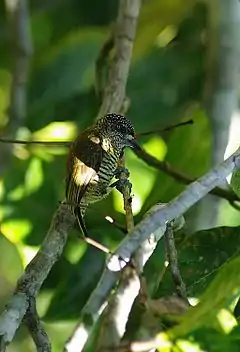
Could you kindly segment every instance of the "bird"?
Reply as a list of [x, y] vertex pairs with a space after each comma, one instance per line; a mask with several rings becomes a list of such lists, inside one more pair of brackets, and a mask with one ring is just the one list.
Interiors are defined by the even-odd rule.
[[114, 186], [118, 186], [121, 180], [111, 183], [114, 177], [117, 177], [118, 163], [123, 154], [125, 148], [128, 147], [136, 149], [141, 149], [135, 138], [135, 133], [134, 128], [129, 119], [122, 115], [110, 113], [100, 119], [94, 124], [78, 134], [74, 141], [71, 144], [67, 158], [66, 187], [66, 203], [70, 205], [72, 211], [75, 216], [84, 238], [88, 237], [87, 229], [83, 220], [86, 210], [88, 206], [105, 198], [110, 192]]

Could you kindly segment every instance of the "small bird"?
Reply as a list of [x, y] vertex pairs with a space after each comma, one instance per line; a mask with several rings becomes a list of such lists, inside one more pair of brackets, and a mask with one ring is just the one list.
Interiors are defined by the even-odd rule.
[[135, 132], [133, 126], [129, 120], [124, 116], [111, 113], [98, 120], [96, 123], [79, 134], [70, 147], [67, 162], [66, 191], [66, 202], [70, 205], [84, 236], [87, 237], [87, 231], [83, 219], [87, 206], [101, 200], [107, 196], [111, 190], [113, 185], [116, 186], [118, 181], [111, 185], [112, 178], [117, 175], [118, 161], [122, 157], [124, 148], [127, 147], [141, 149], [135, 139]]

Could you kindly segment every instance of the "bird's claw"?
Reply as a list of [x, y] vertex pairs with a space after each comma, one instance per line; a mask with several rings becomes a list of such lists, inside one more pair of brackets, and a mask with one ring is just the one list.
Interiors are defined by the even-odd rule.
[[123, 179], [119, 179], [111, 185], [112, 189], [114, 186], [119, 192], [123, 194], [124, 192], [125, 187], [128, 187], [129, 189], [130, 194], [132, 189], [132, 185], [131, 183], [128, 179], [124, 178]]
[[129, 170], [127, 168], [120, 166], [118, 166], [115, 172], [114, 176], [118, 179], [120, 179], [121, 175], [124, 174], [125, 178], [128, 178], [130, 175]]

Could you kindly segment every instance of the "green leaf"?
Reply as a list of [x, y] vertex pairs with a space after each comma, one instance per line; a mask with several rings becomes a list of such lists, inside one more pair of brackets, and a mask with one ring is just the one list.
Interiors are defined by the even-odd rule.
[[237, 170], [232, 173], [230, 184], [233, 190], [238, 196], [239, 198], [240, 196], [240, 169]]
[[6, 303], [7, 297], [11, 294], [14, 288], [19, 277], [23, 271], [23, 267], [21, 258], [16, 245], [11, 242], [0, 232], [0, 246], [1, 250], [0, 261], [0, 280], [1, 284], [0, 297], [0, 308], [1, 310]]
[[[188, 295], [191, 297], [199, 297], [210, 284], [222, 266], [238, 254], [238, 249], [240, 246], [240, 227], [222, 227], [201, 231], [200, 231], [188, 237], [183, 241], [181, 237], [176, 239], [176, 243], [178, 252], [178, 258], [180, 271], [187, 288]], [[168, 269], [157, 291], [157, 296], [172, 294], [174, 287], [170, 273], [170, 270]]]
[[40, 159], [35, 157], [31, 159], [30, 163], [25, 175], [25, 189], [26, 195], [28, 195], [37, 191], [41, 186], [43, 182], [44, 178], [43, 172], [42, 169], [42, 164]]
[[[168, 139], [166, 161], [169, 162], [172, 167], [190, 176], [195, 177], [199, 176], [208, 170], [210, 162], [210, 132], [207, 118], [202, 110], [197, 110], [191, 115], [195, 124], [182, 127], [175, 130]], [[160, 171], [153, 186], [151, 192], [144, 205], [143, 212], [157, 202], [161, 201], [163, 202], [167, 202], [180, 193], [186, 186], [171, 177], [167, 174]], [[206, 138], [202, 138], [203, 134]]]
[[182, 322], [176, 327], [169, 331], [169, 333], [175, 336], [180, 336], [188, 334], [193, 331], [202, 326], [209, 326], [213, 321], [216, 317], [216, 313], [222, 308], [224, 307], [240, 294], [240, 255], [238, 257], [225, 264], [218, 273], [216, 277], [207, 289], [203, 294], [200, 299], [200, 303], [195, 307], [191, 308], [188, 312], [184, 317]]
[[29, 234], [32, 229], [32, 225], [30, 221], [27, 219], [20, 218], [22, 219], [14, 219], [3, 221], [1, 225], [1, 229], [5, 236], [11, 241], [15, 243], [20, 241]]
[[64, 40], [59, 44], [54, 47], [48, 52], [43, 61], [36, 71], [32, 81], [30, 92], [30, 102], [31, 100], [30, 111], [31, 115], [39, 113], [43, 110], [53, 107], [56, 103], [69, 98], [76, 93], [88, 89], [93, 83], [95, 60], [98, 54], [102, 42], [105, 36], [103, 32], [98, 29], [89, 28], [81, 31], [68, 34]]

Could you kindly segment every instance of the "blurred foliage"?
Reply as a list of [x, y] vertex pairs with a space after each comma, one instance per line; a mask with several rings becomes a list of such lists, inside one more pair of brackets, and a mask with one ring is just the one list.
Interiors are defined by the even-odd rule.
[[[208, 170], [210, 165], [211, 133], [203, 102], [206, 79], [206, 62], [207, 50], [204, 38], [207, 32], [207, 8], [203, 1], [177, 0], [164, 1], [150, 0], [144, 2], [140, 17], [127, 89], [132, 104], [128, 114], [138, 132], [160, 129], [171, 124], [190, 118], [194, 118], [194, 125], [185, 126], [166, 134], [143, 137], [140, 141], [146, 150], [160, 160], [166, 159], [176, 168], [196, 178]], [[96, 1], [73, 0], [35, 1], [30, 3], [31, 27], [34, 49], [29, 78], [27, 115], [23, 125], [17, 131], [17, 137], [44, 140], [68, 140], [74, 137], [77, 130], [82, 130], [94, 120], [100, 104], [94, 92], [94, 66], [99, 50], [106, 39], [116, 16], [117, 2], [110, 0]], [[225, 203], [220, 223], [228, 226], [197, 233], [189, 237], [181, 233], [177, 238], [181, 271], [190, 296], [196, 299], [204, 299], [204, 309], [199, 305], [184, 326], [185, 339], [176, 343], [182, 351], [239, 351], [239, 328], [232, 312], [234, 299], [239, 293], [239, 227], [229, 227], [235, 225], [240, 225], [239, 212], [231, 210], [231, 206]], [[13, 151], [14, 155], [10, 165], [0, 180], [0, 216], [1, 226], [0, 247], [1, 251], [0, 270], [0, 305], [1, 309], [14, 288], [17, 279], [42, 242], [50, 223], [53, 213], [64, 194], [65, 160], [66, 148], [16, 145]], [[77, 226], [72, 232], [62, 257], [52, 270], [42, 289], [38, 299], [38, 308], [53, 342], [53, 351], [60, 351], [86, 301], [97, 283], [104, 265], [104, 255], [93, 248], [89, 248], [77, 238]], [[150, 167], [138, 159], [131, 151], [126, 151], [126, 162], [131, 174], [134, 195], [133, 208], [137, 223], [149, 207], [158, 202], [167, 202], [183, 190], [184, 186], [163, 173]], [[91, 236], [113, 249], [125, 234], [104, 219], [109, 216], [125, 227], [122, 197], [114, 191], [108, 198], [88, 210], [86, 218], [87, 227]], [[8, 123], [7, 111], [12, 73], [12, 54], [9, 42], [7, 16], [0, 1], [0, 130]], [[168, 269], [161, 280], [165, 259], [163, 239], [144, 270], [153, 299], [174, 294], [174, 287]], [[24, 329], [20, 329], [16, 340], [9, 346], [9, 351], [33, 351], [33, 345]], [[228, 330], [223, 327], [228, 320], [222, 312], [224, 308], [234, 322]], [[213, 319], [208, 321], [208, 314], [211, 310]]]

